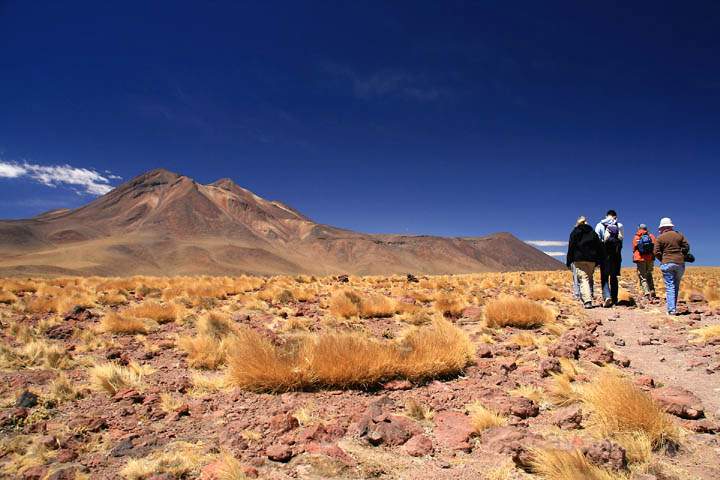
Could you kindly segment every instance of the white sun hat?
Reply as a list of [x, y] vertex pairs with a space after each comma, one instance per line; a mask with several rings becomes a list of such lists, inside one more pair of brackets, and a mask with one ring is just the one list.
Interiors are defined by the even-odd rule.
[[659, 228], [670, 227], [674, 227], [674, 225], [672, 222], [671, 218], [667, 217], [661, 218]]

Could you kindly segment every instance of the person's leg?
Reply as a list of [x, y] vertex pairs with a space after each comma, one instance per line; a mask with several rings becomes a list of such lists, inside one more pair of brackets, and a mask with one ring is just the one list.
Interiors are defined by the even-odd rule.
[[674, 290], [674, 298], [675, 300], [674, 305], [674, 309], [677, 310], [677, 304], [678, 300], [681, 281], [685, 271], [685, 264], [678, 264], [675, 269]]
[[578, 278], [581, 297], [583, 304], [592, 303], [592, 297], [591, 295], [589, 279], [592, 275], [595, 266], [590, 262], [575, 262], [576, 270]]
[[611, 294], [609, 286], [609, 269], [607, 263], [607, 259], [606, 262], [600, 267], [601, 284], [603, 299], [605, 300], [611, 297]]
[[642, 292], [646, 295], [649, 295], [650, 291], [648, 283], [647, 274], [647, 263], [643, 261], [640, 261], [636, 263], [637, 273]]
[[650, 260], [650, 261], [645, 262], [646, 266], [646, 279], [649, 291], [649, 295], [655, 298], [655, 290], [653, 274], [654, 266], [654, 261]]
[[662, 264], [660, 268], [662, 273], [666, 289], [666, 298], [667, 312], [672, 315], [675, 311], [676, 300], [675, 297], [675, 288], [674, 283], [675, 279], [674, 268], [675, 264]]
[[618, 300], [619, 287], [618, 276], [613, 271], [609, 280], [611, 292], [611, 297], [613, 304], [617, 304]]
[[573, 297], [577, 300], [581, 300], [581, 295], [579, 282], [577, 268], [574, 261], [571, 265], [571, 268], [573, 280]]

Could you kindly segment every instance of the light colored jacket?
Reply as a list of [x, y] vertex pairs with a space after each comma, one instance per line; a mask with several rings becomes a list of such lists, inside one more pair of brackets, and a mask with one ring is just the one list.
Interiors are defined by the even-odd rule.
[[619, 239], [622, 241], [624, 238], [624, 234], [623, 225], [616, 220], [612, 217], [609, 216], [599, 222], [596, 226], [595, 231], [603, 243], [608, 240], [609, 234], [606, 227], [610, 225], [616, 224], [618, 228], [619, 232]]

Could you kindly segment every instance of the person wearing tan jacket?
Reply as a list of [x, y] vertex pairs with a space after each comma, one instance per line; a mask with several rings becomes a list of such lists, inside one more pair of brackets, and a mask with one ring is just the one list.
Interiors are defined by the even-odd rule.
[[666, 217], [661, 219], [659, 227], [660, 234], [657, 238], [654, 247], [654, 257], [661, 262], [661, 269], [666, 288], [666, 295], [667, 311], [669, 315], [677, 315], [677, 303], [680, 285], [685, 269], [685, 255], [689, 253], [690, 249], [689, 243], [683, 234], [674, 230], [674, 224], [670, 218]]

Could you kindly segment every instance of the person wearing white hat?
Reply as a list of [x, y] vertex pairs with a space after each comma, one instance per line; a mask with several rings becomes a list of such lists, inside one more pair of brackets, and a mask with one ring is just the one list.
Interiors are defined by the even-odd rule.
[[660, 220], [659, 229], [660, 235], [658, 235], [654, 247], [654, 257], [661, 262], [661, 268], [666, 289], [666, 295], [667, 313], [670, 315], [677, 315], [677, 302], [679, 293], [680, 283], [685, 271], [685, 257], [690, 252], [690, 247], [689, 243], [683, 234], [674, 230], [674, 225], [672, 221], [669, 217], [665, 217]]

